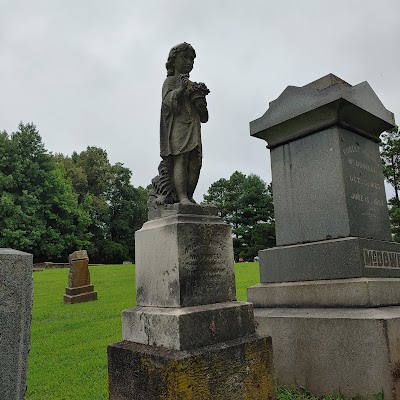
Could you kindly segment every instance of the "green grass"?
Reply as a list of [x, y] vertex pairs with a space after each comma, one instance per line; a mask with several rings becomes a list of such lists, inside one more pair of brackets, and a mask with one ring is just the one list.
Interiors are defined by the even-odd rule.
[[63, 305], [63, 296], [68, 278], [68, 269], [47, 270], [34, 273], [34, 291], [33, 314], [31, 329], [31, 349], [29, 357], [27, 400], [95, 400], [108, 399], [107, 380], [107, 345], [121, 340], [121, 311], [135, 305], [135, 289], [134, 267], [130, 265], [90, 266], [91, 280], [98, 292], [98, 301], [72, 305]]
[[[68, 269], [47, 270], [33, 273], [35, 286], [31, 332], [31, 350], [29, 356], [27, 400], [108, 400], [107, 365], [107, 345], [121, 340], [121, 310], [135, 306], [135, 278], [133, 265], [90, 266], [91, 280], [98, 294], [98, 301], [72, 305], [63, 305], [63, 296], [68, 278]], [[238, 263], [235, 267], [238, 300], [246, 301], [246, 288], [259, 282], [258, 263]], [[280, 388], [280, 400], [300, 400], [305, 398], [300, 394]]]
[[241, 301], [247, 301], [247, 295], [246, 291], [248, 287], [252, 286], [260, 282], [259, 273], [259, 264], [254, 262], [249, 262], [247, 263], [236, 263], [235, 266], [236, 288], [237, 294], [237, 299]]

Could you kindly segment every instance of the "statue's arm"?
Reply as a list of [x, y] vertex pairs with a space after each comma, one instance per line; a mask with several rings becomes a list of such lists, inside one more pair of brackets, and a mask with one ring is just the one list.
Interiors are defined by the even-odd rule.
[[187, 80], [183, 82], [181, 81], [177, 88], [173, 81], [167, 78], [163, 85], [162, 94], [162, 101], [164, 106], [171, 112], [175, 114], [179, 112], [179, 104], [180, 100], [183, 95], [187, 85]]

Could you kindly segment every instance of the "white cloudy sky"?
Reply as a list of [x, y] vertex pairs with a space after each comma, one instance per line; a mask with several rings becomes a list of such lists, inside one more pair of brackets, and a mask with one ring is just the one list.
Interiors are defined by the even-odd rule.
[[20, 121], [36, 123], [47, 149], [66, 154], [83, 150], [88, 146], [98, 146], [106, 150], [112, 163], [121, 162], [133, 171], [133, 184], [146, 186], [156, 173], [159, 160], [159, 118], [161, 87], [166, 75], [165, 64], [169, 50], [174, 45], [183, 41], [190, 42], [198, 53], [191, 79], [205, 82], [212, 91], [208, 97], [210, 120], [203, 127], [204, 161], [196, 197], [199, 201], [211, 183], [222, 177], [228, 177], [236, 170], [260, 175], [268, 184], [271, 179], [268, 153], [262, 140], [250, 138], [248, 124], [266, 111], [269, 102], [277, 98], [287, 85], [302, 86], [331, 72], [352, 84], [368, 81], [387, 108], [400, 119], [400, 0], [204, 0], [200, 1], [176, 0], [0, 0], [0, 128], [12, 133]]

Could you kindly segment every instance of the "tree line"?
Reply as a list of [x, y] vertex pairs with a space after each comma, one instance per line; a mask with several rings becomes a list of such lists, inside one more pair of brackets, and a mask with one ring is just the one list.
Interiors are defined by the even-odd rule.
[[211, 185], [204, 197], [204, 203], [208, 204], [212, 204], [218, 207], [220, 216], [228, 223], [232, 226], [234, 256], [236, 261], [242, 260], [252, 261], [257, 254], [259, 250], [275, 246], [275, 227], [274, 212], [272, 196], [272, 188], [271, 184], [267, 186], [265, 182], [258, 176], [254, 174], [246, 175], [240, 172], [236, 171], [228, 179], [222, 178]]
[[[78, 249], [88, 249], [91, 262], [104, 263], [119, 263], [125, 260], [134, 260], [135, 252], [134, 232], [147, 220], [147, 203], [150, 187], [135, 187], [131, 184], [132, 172], [120, 163], [110, 164], [106, 151], [98, 147], [90, 146], [80, 153], [74, 152], [71, 156], [48, 153], [34, 124], [20, 124], [17, 131], [10, 134], [0, 131], [0, 247], [8, 247], [32, 253], [35, 261], [66, 261], [69, 254]], [[275, 226], [272, 187], [255, 174], [246, 175], [236, 170], [228, 179], [222, 178], [211, 184], [202, 202], [217, 205], [221, 217], [232, 226], [232, 234], [235, 259], [252, 260], [261, 249], [275, 246]], [[382, 135], [381, 157], [385, 179], [393, 186], [395, 195], [388, 203], [394, 241], [400, 241], [400, 133], [397, 127]]]
[[384, 133], [381, 137], [382, 142], [381, 145], [381, 158], [383, 166], [383, 171], [386, 181], [392, 186], [394, 191], [394, 196], [388, 200], [389, 214], [392, 230], [393, 240], [400, 242], [400, 202], [399, 198], [400, 192], [400, 131], [398, 125], [392, 129]]
[[130, 183], [132, 172], [120, 163], [110, 164], [106, 151], [98, 147], [90, 147], [79, 153], [75, 152], [70, 156], [59, 154], [52, 155], [45, 148], [39, 133], [34, 124], [20, 124], [17, 131], [10, 134], [4, 131], [0, 133], [0, 247], [8, 247], [32, 253], [35, 261], [66, 261], [70, 253], [78, 249], [87, 249], [91, 262], [118, 263], [124, 260], [134, 260], [134, 233], [147, 220], [147, 205], [148, 189], [140, 187], [136, 188]]

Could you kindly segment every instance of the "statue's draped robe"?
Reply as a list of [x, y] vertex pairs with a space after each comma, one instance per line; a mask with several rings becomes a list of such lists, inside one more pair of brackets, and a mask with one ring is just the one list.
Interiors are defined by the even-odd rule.
[[177, 155], [192, 151], [197, 148], [201, 160], [201, 135], [200, 118], [198, 113], [194, 106], [185, 93], [178, 100], [177, 91], [180, 85], [180, 76], [168, 76], [164, 82], [162, 90], [162, 100], [160, 130], [160, 154], [163, 159], [171, 155]]

